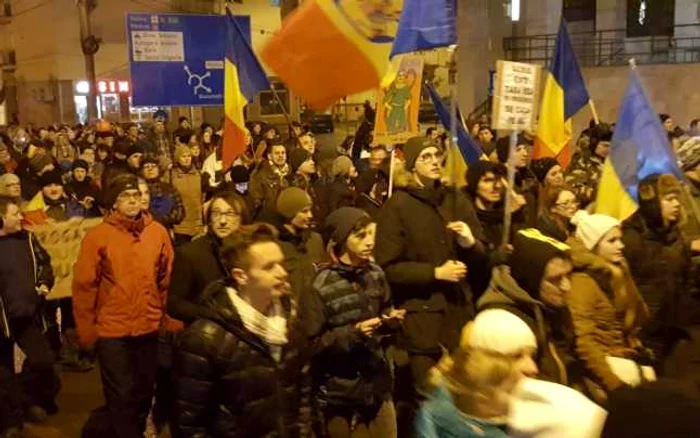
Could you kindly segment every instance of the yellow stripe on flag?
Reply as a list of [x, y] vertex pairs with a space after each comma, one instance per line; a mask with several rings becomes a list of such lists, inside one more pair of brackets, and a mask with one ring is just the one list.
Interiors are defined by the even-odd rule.
[[536, 149], [533, 153], [533, 158], [552, 157], [556, 157], [568, 143], [571, 139], [573, 130], [571, 120], [564, 120], [565, 114], [565, 97], [564, 92], [551, 73], [548, 73], [544, 91], [542, 101], [538, 124]]
[[241, 127], [245, 126], [244, 125], [243, 109], [248, 103], [246, 97], [241, 93], [237, 67], [227, 59], [225, 62], [225, 88], [226, 92], [224, 106], [225, 115], [234, 123]]
[[610, 159], [606, 159], [599, 185], [596, 202], [596, 213], [604, 214], [618, 219], [622, 221], [630, 217], [636, 211], [638, 207], [636, 203], [627, 192], [622, 185]]

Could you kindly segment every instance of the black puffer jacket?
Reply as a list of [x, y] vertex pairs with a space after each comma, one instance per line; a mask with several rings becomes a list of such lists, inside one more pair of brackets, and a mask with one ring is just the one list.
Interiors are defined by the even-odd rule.
[[[473, 282], [476, 275], [488, 275], [488, 261], [481, 243], [483, 236], [474, 210], [462, 192], [444, 187], [420, 188], [405, 182], [383, 206], [377, 219], [377, 235], [375, 253], [376, 261], [384, 270], [392, 288], [393, 301], [396, 306], [408, 310], [399, 344], [408, 351], [424, 354], [441, 354], [440, 344], [450, 349], [457, 347], [462, 327], [473, 315], [473, 304], [472, 289], [467, 281], [452, 283], [436, 280], [433, 271], [448, 260], [461, 260], [469, 267], [468, 280]], [[447, 229], [447, 222], [463, 220], [471, 229], [478, 243], [468, 250], [458, 247], [456, 235]]]
[[212, 319], [198, 319], [182, 333], [176, 349], [173, 369], [176, 382], [173, 419], [171, 426], [172, 437], [253, 438], [301, 437], [309, 436], [311, 412], [309, 408], [310, 377], [308, 373], [309, 353], [306, 341], [292, 316], [288, 324], [288, 343], [283, 349], [281, 360], [277, 363], [263, 339], [246, 330], [226, 291], [225, 283], [221, 281], [213, 284], [205, 294], [203, 302], [211, 311]]
[[392, 375], [379, 337], [366, 337], [355, 327], [358, 322], [381, 316], [382, 312], [390, 306], [390, 289], [383, 272], [379, 266], [372, 264], [361, 267], [354, 267], [339, 263], [324, 266], [314, 280], [312, 289], [301, 297], [300, 318], [314, 346], [314, 358], [312, 364], [315, 398], [319, 406], [328, 416], [341, 415], [350, 417], [356, 414], [367, 416], [368, 421], [374, 418], [382, 402], [390, 398], [392, 387]]

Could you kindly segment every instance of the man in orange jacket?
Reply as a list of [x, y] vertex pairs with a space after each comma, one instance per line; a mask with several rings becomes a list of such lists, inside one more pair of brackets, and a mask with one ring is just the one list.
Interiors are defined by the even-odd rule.
[[165, 320], [166, 298], [172, 268], [173, 250], [170, 238], [165, 228], [153, 220], [150, 214], [141, 209], [141, 194], [136, 176], [124, 174], [115, 178], [105, 190], [105, 201], [112, 209], [103, 222], [85, 235], [75, 270], [73, 284], [73, 303], [79, 341], [83, 348], [96, 348], [109, 419], [114, 435], [121, 438], [142, 437], [153, 396], [157, 365], [158, 332]]

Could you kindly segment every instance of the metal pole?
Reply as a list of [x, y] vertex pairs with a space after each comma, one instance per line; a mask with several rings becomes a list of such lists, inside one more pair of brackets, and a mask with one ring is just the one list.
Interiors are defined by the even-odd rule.
[[93, 122], [98, 119], [96, 80], [94, 55], [96, 51], [87, 50], [87, 43], [90, 39], [94, 39], [91, 30], [89, 4], [89, 0], [77, 0], [78, 10], [79, 14], [80, 34], [82, 50], [84, 55], [85, 63], [86, 79], [89, 85], [89, 89], [87, 99], [88, 123]]
[[515, 167], [518, 132], [514, 130], [510, 135], [509, 156], [507, 164], [508, 168], [508, 187], [506, 187], [505, 196], [505, 201], [504, 228], [502, 240], [503, 245], [507, 245], [510, 240], [510, 232], [512, 224], [513, 200], [515, 176]]

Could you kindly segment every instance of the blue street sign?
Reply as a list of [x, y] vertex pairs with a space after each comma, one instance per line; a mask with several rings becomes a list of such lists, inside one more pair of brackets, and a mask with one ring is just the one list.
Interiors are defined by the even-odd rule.
[[[199, 106], [224, 105], [225, 16], [215, 15], [128, 13], [127, 21], [132, 98], [132, 105], [136, 107], [145, 106]], [[235, 18], [250, 43], [251, 36], [250, 16], [236, 16]]]

